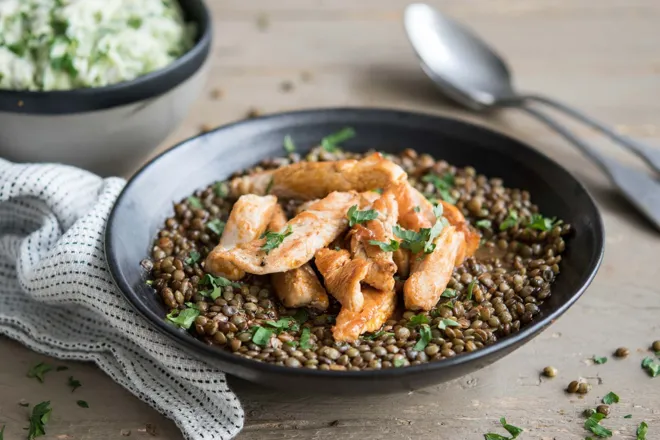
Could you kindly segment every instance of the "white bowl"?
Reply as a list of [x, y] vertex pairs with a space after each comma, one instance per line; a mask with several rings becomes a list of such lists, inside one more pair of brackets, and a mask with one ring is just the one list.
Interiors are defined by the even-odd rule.
[[132, 170], [178, 126], [203, 88], [208, 71], [208, 58], [212, 33], [209, 13], [202, 0], [180, 0], [186, 19], [195, 22], [198, 27], [198, 40], [191, 50], [167, 67], [130, 81], [106, 87], [49, 92], [12, 91], [0, 90], [0, 157], [17, 162], [57, 162], [81, 167], [102, 175], [120, 175]]

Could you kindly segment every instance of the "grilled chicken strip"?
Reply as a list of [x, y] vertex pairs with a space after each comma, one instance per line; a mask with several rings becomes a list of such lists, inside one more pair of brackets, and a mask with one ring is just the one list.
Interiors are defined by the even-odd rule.
[[[272, 273], [271, 280], [277, 295], [284, 306], [290, 308], [311, 307], [321, 311], [326, 310], [329, 305], [329, 299], [325, 289], [321, 284], [315, 272], [309, 263], [305, 263], [301, 267], [282, 273]], [[283, 230], [286, 226], [287, 218], [281, 206], [277, 205], [269, 225], [269, 229], [276, 231]]]
[[364, 282], [378, 290], [387, 291], [393, 290], [395, 282], [394, 277], [397, 267], [393, 260], [393, 253], [382, 250], [379, 246], [369, 243], [375, 241], [390, 244], [390, 240], [394, 239], [393, 228], [397, 223], [398, 215], [398, 209], [394, 193], [388, 190], [373, 203], [372, 208], [380, 214], [378, 218], [353, 227], [349, 233], [350, 247], [353, 258], [358, 258], [368, 261], [370, 265]]
[[464, 252], [458, 255], [456, 263], [457, 266], [463, 263], [464, 259], [473, 256], [480, 244], [481, 236], [477, 231], [468, 224], [462, 213], [456, 206], [441, 200], [443, 208], [443, 215], [453, 227], [454, 225], [458, 231], [463, 232], [465, 238], [466, 244], [464, 248]]
[[364, 298], [364, 306], [360, 312], [352, 311], [345, 307], [342, 308], [336, 319], [336, 323], [332, 330], [333, 336], [336, 341], [351, 342], [357, 340], [360, 335], [366, 332], [374, 332], [381, 328], [392, 315], [396, 306], [396, 294], [394, 290], [385, 292], [376, 290], [369, 287], [364, 287], [362, 291]]
[[216, 276], [222, 276], [235, 281], [242, 278], [246, 273], [227, 260], [217, 259], [217, 254], [234, 248], [238, 245], [252, 241], [263, 234], [274, 211], [278, 206], [276, 197], [271, 195], [267, 196], [258, 196], [249, 194], [241, 196], [234, 205], [227, 221], [219, 243], [216, 247], [208, 256], [205, 263], [205, 270]]
[[[348, 223], [346, 216], [348, 209], [359, 202], [359, 194], [355, 192], [333, 192], [326, 197], [309, 206], [308, 210], [302, 212], [286, 223], [286, 227], [280, 231], [276, 231], [286, 235], [276, 247], [267, 252], [263, 248], [267, 241], [267, 238], [258, 238], [249, 242], [240, 244], [232, 249], [214, 249], [208, 260], [213, 264], [223, 264], [219, 261], [228, 261], [247, 273], [262, 275], [287, 271], [300, 267], [311, 260], [318, 250], [325, 247], [346, 230]], [[290, 231], [289, 235], [284, 233]]]
[[360, 259], [351, 259], [350, 254], [347, 250], [333, 250], [325, 248], [319, 250], [316, 254], [315, 261], [317, 268], [323, 277], [327, 291], [337, 299], [342, 305], [342, 309], [359, 312], [364, 307], [364, 299], [361, 288], [361, 282], [366, 276], [370, 265], [366, 260]]
[[268, 190], [270, 194], [280, 197], [307, 200], [325, 197], [333, 191], [368, 191], [385, 187], [394, 182], [406, 179], [406, 174], [401, 167], [384, 158], [378, 152], [359, 160], [347, 160], [320, 162], [301, 162], [279, 168], [233, 179], [230, 183], [230, 191], [236, 196], [248, 193], [264, 195]]
[[410, 276], [404, 284], [404, 301], [407, 310], [431, 310], [436, 304], [445, 290], [450, 279], [458, 257], [465, 254], [466, 241], [463, 232], [458, 231], [456, 227], [450, 225], [444, 228], [434, 242], [436, 246], [433, 252], [424, 256], [422, 260], [414, 267]]

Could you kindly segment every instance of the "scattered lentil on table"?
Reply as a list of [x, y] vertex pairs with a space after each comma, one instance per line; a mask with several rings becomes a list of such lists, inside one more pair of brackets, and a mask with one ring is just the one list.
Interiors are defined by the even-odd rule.
[[[274, 328], [266, 322], [294, 316], [298, 310], [284, 308], [276, 298], [268, 277], [248, 276], [240, 282], [222, 285], [215, 300], [205, 295], [203, 260], [220, 239], [217, 230], [208, 225], [226, 221], [234, 201], [227, 194], [227, 184], [218, 182], [175, 204], [173, 215], [166, 220], [154, 243], [150, 259], [142, 262], [146, 269], [151, 268], [151, 284], [168, 308], [176, 314], [191, 306], [199, 311], [189, 331], [202, 340], [244, 357], [284, 366], [336, 371], [392, 368], [436, 361], [480, 349], [516, 332], [534, 320], [544, 302], [551, 294], [551, 284], [559, 273], [566, 237], [571, 231], [570, 225], [550, 221], [548, 231], [530, 226], [533, 218], [542, 218], [528, 191], [504, 187], [502, 179], [479, 175], [473, 167], [459, 168], [408, 149], [398, 154], [385, 156], [403, 167], [413, 185], [431, 198], [450, 197], [472, 225], [478, 224], [483, 237], [483, 244], [477, 255], [455, 269], [447, 287], [457, 294], [451, 298], [445, 298], [421, 320], [413, 320], [418, 313], [403, 311], [392, 317], [379, 332], [365, 335], [352, 344], [333, 341], [331, 328], [339, 308], [334, 299], [329, 310], [321, 315], [309, 309], [304, 322], [284, 328]], [[280, 167], [303, 160], [317, 161], [359, 158], [363, 155], [337, 149], [330, 152], [318, 147], [303, 157], [297, 153], [265, 160], [251, 169], [233, 176]], [[265, 328], [273, 334], [269, 340], [255, 339], [255, 327]], [[431, 329], [426, 346], [417, 345], [424, 325]], [[445, 187], [423, 177], [431, 174], [441, 177], [451, 185]], [[284, 205], [291, 217], [298, 204], [291, 200]], [[459, 325], [440, 325], [449, 320]], [[516, 221], [511, 221], [511, 212], [516, 212]]]

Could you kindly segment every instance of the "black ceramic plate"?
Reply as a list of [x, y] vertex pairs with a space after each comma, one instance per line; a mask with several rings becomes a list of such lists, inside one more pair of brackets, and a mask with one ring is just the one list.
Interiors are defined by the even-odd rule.
[[[603, 255], [603, 228], [598, 210], [585, 188], [560, 166], [538, 152], [513, 139], [467, 123], [435, 116], [387, 110], [365, 109], [330, 109], [287, 113], [238, 122], [188, 140], [153, 160], [132, 178], [120, 196], [111, 214], [106, 232], [106, 254], [113, 277], [126, 298], [150, 323], [164, 334], [177, 346], [233, 375], [270, 386], [326, 393], [393, 392], [414, 389], [449, 380], [485, 367], [524, 344], [564, 313], [582, 294], [595, 275]], [[542, 314], [519, 332], [480, 350], [444, 360], [410, 367], [373, 371], [339, 372], [287, 368], [246, 359], [206, 344], [165, 322], [166, 311], [158, 296], [145, 282], [146, 274], [139, 262], [148, 256], [153, 239], [166, 218], [172, 215], [174, 202], [217, 180], [225, 179], [235, 171], [246, 168], [265, 158], [283, 155], [282, 141], [286, 134], [291, 135], [300, 149], [316, 145], [321, 138], [346, 126], [354, 127], [358, 136], [342, 145], [348, 150], [363, 151], [372, 148], [393, 152], [409, 147], [460, 166], [473, 165], [480, 173], [503, 178], [505, 185], [528, 190], [545, 215], [562, 218], [575, 226], [560, 268], [561, 272], [553, 286], [551, 298], [542, 306]]]

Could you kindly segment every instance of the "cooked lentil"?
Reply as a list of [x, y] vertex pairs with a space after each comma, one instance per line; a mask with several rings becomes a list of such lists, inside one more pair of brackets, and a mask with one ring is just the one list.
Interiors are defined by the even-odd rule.
[[596, 406], [596, 412], [597, 412], [604, 415], [604, 416], [608, 416], [610, 412], [610, 408], [609, 405], [603, 404]]
[[653, 351], [658, 352], [660, 352], [660, 340], [657, 340], [652, 343], [652, 347]]
[[543, 372], [544, 376], [551, 378], [555, 377], [557, 375], [558, 371], [555, 367], [549, 366], [548, 366], [544, 368]]
[[[286, 329], [272, 328], [265, 322], [297, 316], [298, 310], [285, 308], [278, 301], [267, 277], [249, 275], [239, 283], [220, 287], [220, 295], [214, 299], [208, 296], [203, 261], [219, 240], [219, 234], [209, 224], [226, 221], [235, 200], [228, 196], [226, 183], [218, 182], [175, 204], [172, 216], [166, 220], [154, 241], [150, 261], [142, 264], [146, 271], [150, 269], [151, 284], [169, 310], [184, 309], [192, 302], [201, 312], [189, 331], [208, 344], [220, 347], [242, 357], [289, 367], [339, 371], [394, 368], [440, 360], [480, 349], [516, 332], [534, 320], [541, 310], [540, 306], [551, 295], [551, 284], [559, 273], [566, 237], [572, 232], [569, 224], [555, 224], [550, 231], [542, 231], [525, 227], [526, 221], [539, 212], [528, 191], [504, 187], [501, 179], [479, 175], [473, 167], [459, 168], [408, 149], [396, 155], [385, 154], [387, 158], [400, 165], [408, 174], [411, 183], [430, 198], [443, 197], [437, 188], [421, 178], [429, 173], [453, 176], [454, 185], [448, 194], [473, 225], [480, 221], [479, 229], [483, 236], [483, 245], [476, 255], [455, 269], [447, 287], [456, 293], [455, 297], [441, 299], [437, 307], [425, 313], [431, 328], [431, 339], [424, 348], [415, 351], [422, 325], [410, 321], [417, 313], [405, 311], [392, 317], [379, 332], [362, 337], [352, 344], [333, 341], [331, 329], [340, 306], [332, 298], [330, 308], [322, 315], [310, 309], [297, 324]], [[319, 147], [304, 156], [294, 152], [285, 157], [266, 159], [256, 166], [231, 177], [287, 165], [304, 160], [319, 161], [359, 158], [363, 155], [340, 150], [329, 152]], [[256, 325], [273, 332], [265, 346], [251, 342]], [[297, 204], [291, 200], [283, 205], [291, 217]], [[577, 392], [580, 385], [575, 381], [569, 385], [568, 392]], [[516, 212], [517, 222], [510, 221], [512, 211]], [[197, 261], [190, 257], [192, 251], [199, 254]], [[508, 218], [508, 228], [499, 228]], [[459, 325], [441, 325], [449, 320]], [[453, 306], [444, 306], [451, 301]]]
[[628, 356], [630, 352], [628, 348], [624, 347], [618, 347], [614, 354], [616, 357], [623, 358]]
[[580, 384], [579, 382], [574, 380], [575, 381], [571, 381], [568, 386], [566, 391], [569, 393], [577, 393], [579, 388]]

